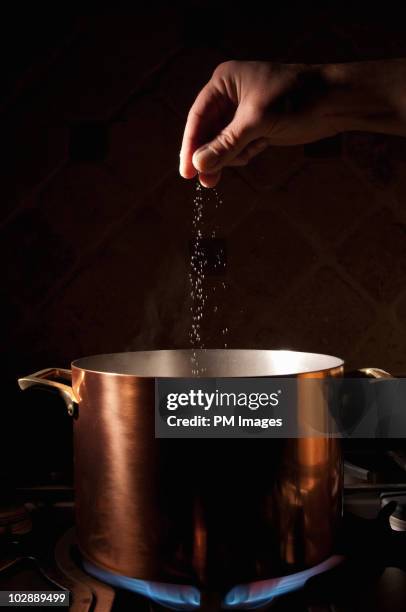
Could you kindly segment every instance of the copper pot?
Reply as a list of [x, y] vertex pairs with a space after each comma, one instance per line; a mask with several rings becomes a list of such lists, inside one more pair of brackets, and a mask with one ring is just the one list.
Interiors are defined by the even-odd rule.
[[[18, 380], [22, 390], [35, 384], [59, 388], [74, 419], [74, 438], [77, 542], [84, 557], [99, 567], [126, 576], [153, 581], [194, 584], [209, 589], [223, 589], [238, 583], [287, 574], [316, 565], [331, 555], [342, 512], [342, 461], [340, 441], [332, 438], [267, 439], [154, 439], [154, 377], [191, 377], [191, 350], [164, 350], [94, 356], [73, 361], [71, 370], [49, 369]], [[343, 376], [343, 361], [334, 357], [300, 352], [261, 350], [205, 350], [198, 353], [199, 364], [206, 368], [204, 376], [235, 377], [292, 375], [299, 378]]]

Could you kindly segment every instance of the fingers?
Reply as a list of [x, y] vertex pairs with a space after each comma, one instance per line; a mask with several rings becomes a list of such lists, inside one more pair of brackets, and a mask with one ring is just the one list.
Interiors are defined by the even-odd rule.
[[199, 174], [199, 182], [207, 188], [216, 185], [221, 175], [222, 167], [244, 165], [255, 155], [264, 149], [268, 143], [265, 138], [260, 138], [264, 133], [265, 120], [264, 113], [259, 110], [263, 106], [253, 103], [254, 98], [250, 95], [236, 95], [233, 89], [225, 78], [216, 70], [212, 78], [200, 92], [191, 108], [187, 119], [182, 142], [179, 171], [182, 177], [190, 179]]
[[[234, 159], [227, 164], [230, 167], [238, 167], [245, 166], [254, 157], [263, 151], [269, 146], [270, 142], [268, 138], [259, 138], [251, 143]], [[221, 171], [213, 173], [199, 173], [198, 177], [199, 181], [203, 187], [210, 188], [215, 187], [218, 183], [221, 177]]]
[[206, 188], [210, 188], [215, 187], [218, 183], [221, 177], [221, 172], [216, 172], [218, 173], [210, 174], [199, 174], [198, 178], [201, 185]]
[[[260, 138], [250, 143], [239, 155], [227, 164], [230, 167], [239, 167], [247, 165], [251, 159], [263, 151], [269, 146], [270, 142], [268, 138]], [[212, 174], [204, 173], [200, 173], [198, 177], [200, 182], [203, 187], [210, 188], [215, 187], [221, 179], [221, 172], [216, 172]]]
[[[251, 159], [266, 149], [270, 143], [268, 138], [259, 138], [251, 143], [235, 158], [228, 163], [227, 166], [232, 167], [239, 167], [247, 165]], [[221, 179], [221, 171], [210, 174], [208, 173], [199, 173], [198, 177], [199, 181], [203, 187], [210, 188], [215, 187]]]
[[[270, 142], [268, 138], [259, 138], [251, 143], [234, 159], [229, 162], [226, 166], [233, 167], [238, 167], [245, 166], [254, 157], [263, 151], [269, 146]], [[202, 186], [207, 188], [211, 188], [217, 185], [221, 177], [221, 172], [216, 172], [211, 174], [207, 173], [199, 173], [198, 178]]]
[[208, 82], [197, 97], [189, 112], [184, 132], [183, 137], [180, 155], [180, 164], [179, 171], [182, 177], [188, 179], [193, 178], [198, 173], [192, 162], [192, 157], [196, 150], [205, 142], [213, 136], [212, 132], [215, 130], [216, 123], [220, 120], [221, 113], [226, 101], [222, 99], [222, 95], [212, 82]]
[[200, 172], [204, 174], [208, 173], [213, 174], [219, 171], [236, 159], [253, 140], [256, 140], [260, 132], [260, 122], [253, 118], [251, 111], [247, 109], [241, 104], [238, 108], [232, 121], [212, 140], [197, 150], [193, 155], [192, 162], [194, 167]]

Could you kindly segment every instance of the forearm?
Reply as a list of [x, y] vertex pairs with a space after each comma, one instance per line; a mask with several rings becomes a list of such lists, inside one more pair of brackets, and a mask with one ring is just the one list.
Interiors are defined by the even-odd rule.
[[328, 93], [323, 102], [321, 111], [325, 121], [334, 127], [334, 131], [340, 132], [357, 130], [401, 135], [406, 136], [406, 59], [360, 62], [344, 64], [329, 64], [316, 66], [326, 83]]

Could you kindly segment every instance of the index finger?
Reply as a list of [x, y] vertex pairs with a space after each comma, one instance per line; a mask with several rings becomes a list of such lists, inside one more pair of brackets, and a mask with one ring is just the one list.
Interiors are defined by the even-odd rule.
[[210, 140], [212, 134], [215, 130], [215, 126], [218, 122], [223, 104], [221, 93], [214, 86], [210, 80], [203, 88], [198, 95], [189, 112], [184, 132], [183, 137], [180, 155], [180, 166], [179, 171], [182, 177], [188, 179], [192, 178], [198, 173], [194, 167], [192, 161], [193, 154], [201, 145]]

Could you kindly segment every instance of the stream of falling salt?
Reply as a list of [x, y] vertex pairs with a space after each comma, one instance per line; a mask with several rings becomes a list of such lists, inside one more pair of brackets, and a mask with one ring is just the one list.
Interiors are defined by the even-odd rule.
[[197, 181], [193, 205], [193, 217], [192, 221], [194, 237], [193, 237], [189, 277], [190, 282], [191, 310], [192, 321], [190, 335], [190, 342], [192, 347], [191, 366], [193, 375], [199, 375], [199, 367], [196, 349], [204, 348], [202, 343], [201, 332], [201, 327], [204, 305], [207, 297], [204, 292], [204, 273], [207, 262], [202, 247], [202, 240], [203, 210], [204, 206], [203, 201], [203, 194], [201, 185]]
[[[192, 321], [190, 335], [190, 342], [192, 347], [191, 368], [193, 376], [203, 376], [207, 369], [199, 361], [198, 350], [205, 350], [203, 334], [203, 324], [205, 317], [210, 313], [206, 313], [206, 306], [208, 295], [208, 291], [206, 279], [207, 275], [207, 254], [203, 242], [204, 238], [203, 232], [205, 205], [209, 196], [209, 191], [203, 188], [197, 180], [193, 204], [193, 235], [189, 273], [191, 304], [191, 313]], [[226, 289], [226, 283], [222, 280], [220, 292], [217, 292], [215, 303], [213, 309], [215, 314], [218, 310], [218, 302], [223, 302], [223, 293]], [[216, 189], [209, 190], [214, 195], [216, 212], [222, 201]], [[228, 330], [226, 326], [221, 331], [224, 341], [224, 348], [227, 348], [226, 337]], [[217, 260], [214, 264], [214, 268], [222, 266], [220, 254], [217, 254]], [[211, 237], [216, 239], [217, 225], [212, 229]], [[215, 292], [216, 288], [214, 284], [211, 291]]]

